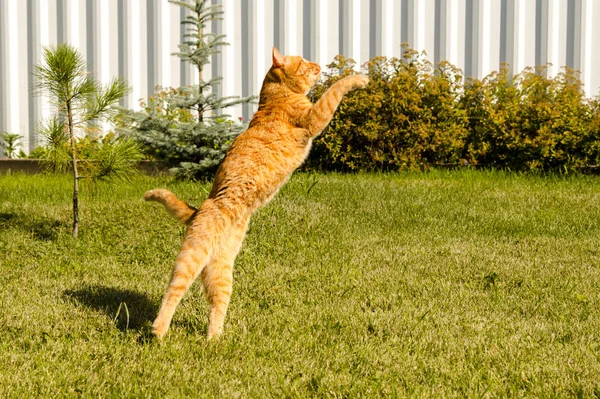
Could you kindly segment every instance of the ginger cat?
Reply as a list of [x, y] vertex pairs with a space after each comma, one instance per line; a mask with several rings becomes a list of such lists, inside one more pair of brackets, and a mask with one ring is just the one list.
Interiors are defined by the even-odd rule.
[[367, 86], [368, 77], [358, 75], [345, 77], [332, 85], [314, 105], [305, 96], [320, 77], [320, 66], [297, 56], [283, 56], [273, 47], [273, 64], [266, 76], [260, 93], [259, 106], [247, 130], [235, 139], [217, 171], [211, 192], [199, 209], [187, 205], [168, 190], [158, 189], [148, 191], [143, 198], [162, 203], [172, 216], [188, 226], [181, 249], [172, 272], [172, 276], [157, 317], [153, 324], [153, 334], [160, 339], [167, 332], [176, 307], [187, 290], [200, 274], [210, 308], [208, 339], [221, 335], [232, 291], [233, 265], [246, 233], [251, 214], [258, 208], [268, 202], [288, 179], [292, 172], [302, 164], [307, 156], [313, 140], [329, 123], [343, 96], [352, 89]]

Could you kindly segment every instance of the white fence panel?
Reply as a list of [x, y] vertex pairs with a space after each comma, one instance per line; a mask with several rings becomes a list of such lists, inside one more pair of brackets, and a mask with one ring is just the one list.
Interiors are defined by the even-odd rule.
[[[548, 72], [554, 76], [564, 65], [580, 70], [587, 95], [596, 96], [600, 88], [600, 23], [600, 1], [594, 0], [210, 0], [224, 6], [224, 20], [210, 24], [209, 30], [227, 35], [228, 45], [204, 73], [204, 77], [223, 76], [223, 82], [218, 89], [221, 95], [258, 95], [264, 75], [270, 66], [270, 48], [275, 45], [285, 54], [300, 54], [323, 65], [330, 63], [338, 53], [353, 58], [360, 64], [377, 55], [400, 56], [401, 42], [426, 53], [432, 63], [447, 60], [462, 69], [467, 76], [484, 77], [506, 61], [514, 74], [527, 66], [552, 64]], [[0, 0], [0, 131], [23, 134], [25, 151], [34, 149], [38, 141], [35, 132], [36, 123], [53, 112], [47, 99], [33, 95], [34, 83], [32, 72], [41, 59], [42, 46], [70, 43], [81, 51], [91, 70], [105, 83], [115, 76], [123, 76], [134, 89], [121, 103], [130, 108], [138, 108], [139, 100], [152, 95], [155, 86], [174, 87], [198, 83], [198, 76], [191, 67], [172, 55], [184, 32], [179, 22], [184, 14], [181, 9], [165, 0]], [[228, 111], [234, 117], [251, 118], [256, 105], [242, 105]]]

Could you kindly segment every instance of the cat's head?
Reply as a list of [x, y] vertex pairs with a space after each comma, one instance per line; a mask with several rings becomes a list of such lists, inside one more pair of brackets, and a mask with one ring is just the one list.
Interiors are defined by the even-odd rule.
[[300, 56], [284, 56], [273, 46], [273, 64], [268, 74], [274, 80], [282, 84], [295, 92], [299, 93], [306, 94], [315, 83], [319, 80], [321, 69], [319, 65], [309, 61]]

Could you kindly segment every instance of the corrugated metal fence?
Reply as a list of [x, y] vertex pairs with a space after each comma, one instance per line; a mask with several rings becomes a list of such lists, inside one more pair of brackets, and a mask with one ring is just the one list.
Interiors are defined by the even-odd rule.
[[[219, 89], [221, 95], [257, 95], [263, 78], [270, 65], [270, 51], [273, 44], [285, 54], [300, 54], [325, 66], [337, 53], [354, 58], [359, 64], [376, 55], [400, 56], [402, 42], [419, 51], [425, 50], [432, 62], [447, 60], [464, 70], [467, 76], [483, 77], [507, 61], [515, 73], [527, 66], [553, 64], [548, 73], [554, 75], [565, 65], [580, 70], [588, 96], [596, 95], [600, 88], [600, 25], [600, 2], [596, 0], [210, 0], [224, 6], [224, 20], [212, 23], [210, 30], [227, 35], [228, 46], [215, 58], [205, 74], [205, 78], [218, 75], [225, 79]], [[75, 46], [86, 58], [90, 69], [105, 83], [115, 76], [123, 76], [134, 89], [122, 104], [137, 109], [139, 100], [152, 94], [156, 85], [177, 87], [197, 83], [197, 77], [191, 68], [172, 55], [182, 37], [181, 21], [183, 14], [181, 8], [164, 0], [0, 0], [0, 131], [23, 134], [26, 151], [36, 146], [35, 125], [42, 118], [50, 114], [51, 110], [46, 100], [32, 95], [33, 66], [41, 62], [41, 47], [66, 42]], [[233, 117], [250, 118], [256, 106], [244, 105], [229, 111]]]

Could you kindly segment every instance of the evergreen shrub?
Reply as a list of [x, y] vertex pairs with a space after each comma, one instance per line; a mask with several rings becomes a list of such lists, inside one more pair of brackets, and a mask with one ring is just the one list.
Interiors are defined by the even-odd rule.
[[213, 21], [222, 19], [223, 11], [221, 5], [211, 5], [210, 0], [187, 0], [181, 1], [169, 0], [169, 2], [183, 8], [188, 15], [181, 22], [186, 31], [178, 52], [173, 54], [193, 66], [198, 74], [198, 84], [176, 88], [164, 88], [158, 87], [154, 95], [141, 104], [142, 111], [124, 110], [119, 117], [118, 124], [121, 131], [134, 138], [148, 158], [159, 161], [166, 166], [178, 177], [196, 179], [206, 178], [213, 174], [224, 157], [227, 150], [234, 138], [246, 128], [246, 124], [232, 120], [224, 112], [227, 108], [254, 101], [254, 97], [239, 98], [235, 96], [219, 97], [212, 90], [221, 83], [222, 77], [214, 77], [209, 80], [203, 79], [203, 70], [210, 62], [212, 56], [219, 53], [221, 47], [227, 44], [224, 40], [225, 36], [205, 31], [206, 26]]

